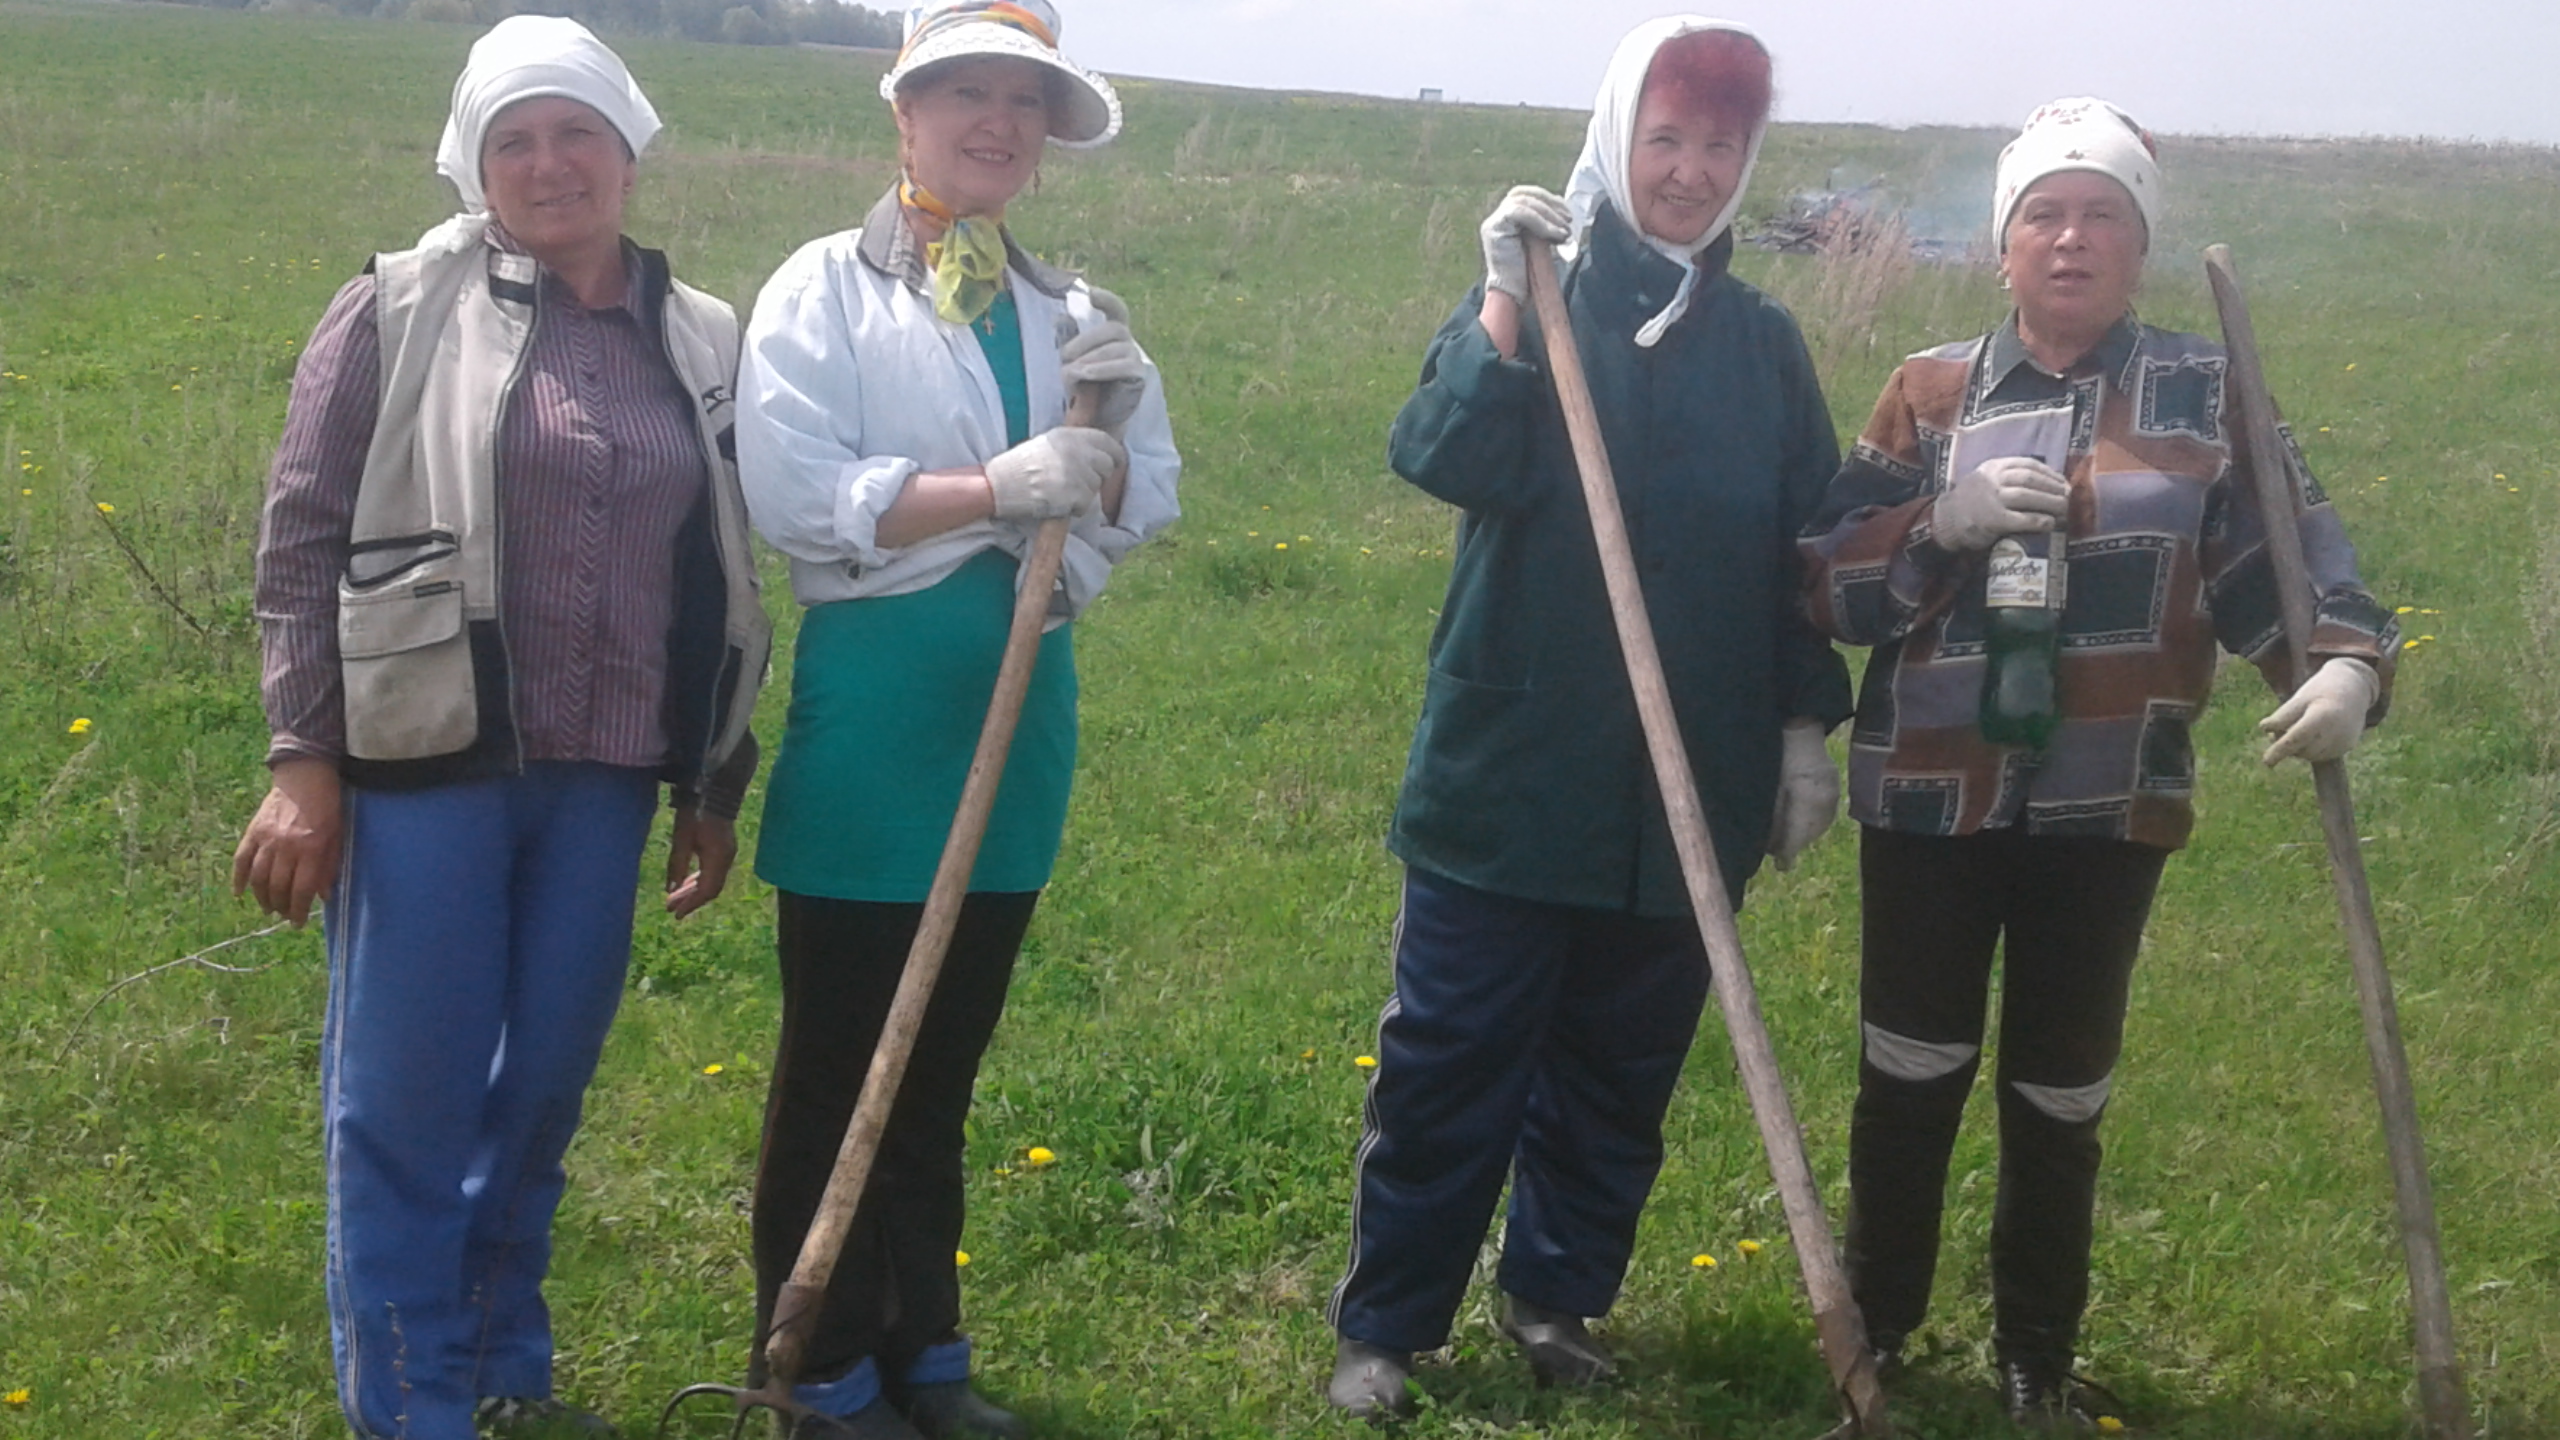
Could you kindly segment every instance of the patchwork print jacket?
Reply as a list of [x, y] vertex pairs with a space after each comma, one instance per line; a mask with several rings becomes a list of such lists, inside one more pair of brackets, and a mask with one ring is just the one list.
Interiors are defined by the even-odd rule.
[[[1850, 737], [1850, 810], [1861, 823], [1911, 833], [1955, 835], [2017, 824], [2032, 833], [2112, 838], [2176, 849], [2192, 829], [2193, 727], [2211, 689], [2219, 646], [2253, 661], [2280, 691], [2286, 684], [2280, 603], [2220, 345], [2124, 320], [2064, 375], [2050, 374], [2027, 354], [2013, 319], [1991, 335], [1911, 356], [1890, 379], [1872, 417], [1799, 541], [1813, 623], [1843, 642], [1873, 647]], [[1986, 743], [1977, 728], [1985, 649], [1983, 556], [1944, 550], [1931, 537], [1935, 497], [1972, 468], [2000, 455], [2033, 455], [2067, 474], [2071, 488], [2059, 685], [2063, 722], [2044, 753]], [[2313, 657], [2353, 656], [2373, 664], [2385, 684], [2369, 724], [2386, 708], [2399, 628], [2359, 581], [2353, 545], [2286, 431], [2301, 534], [2316, 599]]]

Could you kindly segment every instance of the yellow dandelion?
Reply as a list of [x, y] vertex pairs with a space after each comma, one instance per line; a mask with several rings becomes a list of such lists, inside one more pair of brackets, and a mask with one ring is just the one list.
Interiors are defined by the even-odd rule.
[[96, 502], [96, 510], [102, 514], [115, 514], [115, 506], [107, 502]]
[[2345, 370], [2351, 372], [2357, 368], [2356, 362], [2350, 362], [2345, 366]]
[[1360, 553], [1365, 556], [1375, 553], [1368, 547], [1360, 547]]
[[2435, 641], [2437, 637], [2432, 634], [2423, 634], [2417, 637], [2418, 643], [2430, 643]]
[[2402, 605], [2395, 608], [2395, 614], [2404, 615], [2415, 613], [2415, 607], [2407, 605]]
[[73, 735], [83, 735], [89, 733], [93, 727], [93, 720], [89, 717], [83, 716], [74, 718], [67, 727], [67, 733]]
[[1010, 1177], [1016, 1172], [1010, 1167], [996, 1167], [992, 1173], [998, 1177]]
[[1047, 1147], [1035, 1145], [1029, 1148], [1025, 1157], [1027, 1164], [1035, 1168], [1054, 1164], [1057, 1158], [1054, 1152]]
[[2498, 472], [2493, 472], [2493, 479], [2500, 481], [2504, 481], [2508, 478], [2504, 473]]
[[2098, 1433], [2107, 1434], [2120, 1434], [2127, 1428], [2121, 1420], [2111, 1415], [2100, 1415], [2095, 1422], [2095, 1427]]
[[971, 1254], [965, 1250], [955, 1250], [955, 1265], [959, 1267], [967, 1267], [971, 1262]]
[[1762, 1248], [1760, 1242], [1750, 1239], [1743, 1239], [1737, 1243], [1737, 1250], [1746, 1257], [1753, 1256], [1759, 1253]]
[[705, 1076], [716, 1076], [724, 1072], [725, 1066], [718, 1062], [712, 1062], [701, 1067], [700, 1073]]
[[1693, 1256], [1690, 1261], [1691, 1267], [1703, 1270], [1717, 1268], [1718, 1262], [1712, 1254], [1700, 1253]]
[[2420, 608], [2417, 613], [2424, 615], [2441, 615], [2444, 611], [2434, 608]]
[[31, 497], [35, 492], [30, 488], [22, 488], [21, 493], [22, 497]]
[[32, 1403], [32, 1390], [27, 1387], [20, 1387], [0, 1395], [0, 1403], [12, 1409], [25, 1409]]
[[1352, 1063], [1358, 1068], [1366, 1070], [1376, 1068], [1378, 1062], [1374, 1056], [1363, 1054], [1355, 1056]]
[[1280, 551], [1285, 551], [1289, 549], [1289, 542], [1282, 541], [1280, 542], [1275, 542], [1274, 549]]
[[1313, 1061], [1317, 1056], [1317, 1051], [1311, 1047], [1301, 1051], [1299, 1058], [1303, 1061]]
[[2326, 434], [2331, 433], [2331, 427], [2327, 426], [2318, 427], [2319, 433]]

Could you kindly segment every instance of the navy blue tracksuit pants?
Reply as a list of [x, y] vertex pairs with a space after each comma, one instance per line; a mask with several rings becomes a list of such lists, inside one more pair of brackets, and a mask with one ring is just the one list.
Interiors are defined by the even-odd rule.
[[1706, 999], [1710, 971], [1694, 921], [1517, 900], [1408, 867], [1395, 944], [1395, 990], [1384, 1010], [1358, 1156], [1350, 1267], [1334, 1294], [1328, 1319], [1340, 1335], [1401, 1352], [1434, 1349], [1445, 1343], [1506, 1175], [1512, 1187], [1499, 1281], [1504, 1291], [1551, 1310], [1593, 1318], [1613, 1305], [1631, 1253], [1638, 1217], [1662, 1161], [1661, 1124]]

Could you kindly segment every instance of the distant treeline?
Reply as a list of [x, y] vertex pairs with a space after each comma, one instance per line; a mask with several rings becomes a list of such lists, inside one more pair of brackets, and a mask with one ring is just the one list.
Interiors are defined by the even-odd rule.
[[517, 13], [567, 15], [606, 35], [664, 35], [711, 42], [764, 45], [804, 42], [896, 49], [903, 29], [898, 14], [830, 0], [191, 0], [209, 7], [275, 13], [333, 13], [359, 17], [400, 18], [441, 23], [490, 24]]

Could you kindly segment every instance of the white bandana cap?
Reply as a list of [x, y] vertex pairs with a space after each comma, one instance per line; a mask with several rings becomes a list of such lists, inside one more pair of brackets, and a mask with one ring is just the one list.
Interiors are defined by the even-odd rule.
[[466, 210], [487, 208], [481, 173], [481, 150], [489, 127], [506, 107], [527, 99], [556, 96], [576, 100], [594, 109], [618, 132], [635, 158], [641, 154], [661, 127], [659, 117], [619, 57], [577, 21], [552, 16], [518, 15], [501, 21], [475, 43], [453, 91], [450, 110], [437, 153], [436, 169], [454, 185]]
[[[1628, 179], [1636, 119], [1645, 81], [1657, 51], [1671, 40], [1700, 31], [1723, 31], [1740, 35], [1765, 48], [1753, 31], [1739, 23], [1683, 14], [1643, 22], [1622, 39], [1607, 66], [1588, 127], [1585, 144], [1569, 180], [1565, 197], [1572, 216], [1572, 236], [1565, 251], [1568, 257], [1584, 242], [1604, 197], [1633, 230], [1635, 213]], [[1637, 232], [1645, 243], [1683, 267], [1683, 279], [1668, 305], [1638, 330], [1636, 344], [1650, 348], [1687, 311], [1699, 274], [1695, 256], [1714, 243], [1729, 227], [1742, 202], [1766, 132], [1765, 114], [1752, 131], [1742, 171], [1723, 209], [1697, 241], [1681, 246]]]
[[894, 103], [899, 88], [916, 73], [945, 62], [977, 57], [1024, 59], [1040, 66], [1064, 83], [1051, 88], [1055, 109], [1050, 117], [1050, 140], [1067, 148], [1090, 148], [1109, 142], [1122, 126], [1122, 110], [1115, 90], [1106, 79], [1066, 58], [1057, 44], [1062, 24], [1050, 0], [936, 0], [906, 10], [904, 43], [896, 62], [879, 82], [880, 97]]
[[1996, 250], [2006, 254], [2008, 226], [2020, 198], [2040, 179], [2069, 170], [2105, 174], [2122, 185], [2135, 202], [2148, 234], [2156, 233], [2164, 187], [2151, 135], [2118, 106], [2094, 97], [2077, 97], [2053, 101], [2038, 108], [2028, 119], [2020, 134], [2003, 149], [1997, 165], [1992, 217]]

